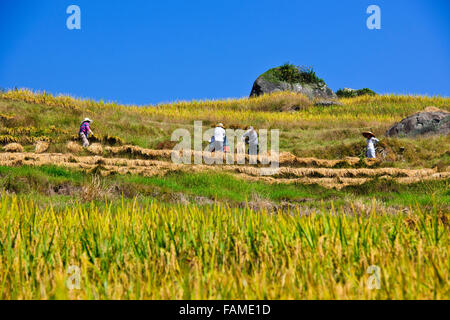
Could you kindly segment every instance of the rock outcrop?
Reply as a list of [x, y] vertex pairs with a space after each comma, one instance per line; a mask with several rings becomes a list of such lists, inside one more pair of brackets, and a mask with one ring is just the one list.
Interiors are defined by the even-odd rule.
[[448, 135], [450, 132], [450, 113], [446, 111], [438, 109], [434, 107], [428, 107], [423, 111], [410, 116], [397, 123], [387, 131], [386, 135], [391, 137], [395, 136], [404, 137], [412, 137], [420, 135]]
[[[329, 88], [327, 86], [324, 81], [316, 77], [315, 73], [310, 69], [305, 69], [305, 71], [295, 66], [289, 65], [285, 65], [280, 67], [271, 69], [266, 72], [257, 78], [253, 85], [251, 92], [250, 97], [258, 96], [275, 92], [288, 91], [300, 93], [312, 99], [316, 98], [329, 100], [337, 98], [336, 94]], [[286, 68], [291, 73], [286, 76], [282, 68]]]

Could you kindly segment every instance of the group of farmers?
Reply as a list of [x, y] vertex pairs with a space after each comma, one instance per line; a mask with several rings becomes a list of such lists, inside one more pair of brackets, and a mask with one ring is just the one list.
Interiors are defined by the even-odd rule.
[[[215, 127], [213, 135], [210, 142], [210, 152], [230, 152], [229, 147], [224, 126], [222, 123], [218, 123]], [[256, 130], [251, 125], [242, 137], [242, 141], [249, 145], [248, 150], [248, 155], [257, 155], [259, 151], [258, 138]], [[366, 131], [361, 134], [366, 138], [367, 146], [367, 150], [366, 152], [367, 158], [376, 159], [376, 150], [375, 145], [380, 141], [375, 137], [374, 132]], [[90, 118], [85, 118], [80, 126], [79, 135], [84, 148], [89, 146], [89, 135], [94, 135], [89, 125], [93, 122]]]
[[[230, 152], [224, 125], [222, 123], [218, 123], [214, 129], [214, 133], [210, 141], [210, 152]], [[259, 150], [258, 140], [258, 136], [256, 131], [251, 125], [247, 130], [242, 137], [242, 141], [249, 145], [248, 151], [249, 155], [257, 155]]]

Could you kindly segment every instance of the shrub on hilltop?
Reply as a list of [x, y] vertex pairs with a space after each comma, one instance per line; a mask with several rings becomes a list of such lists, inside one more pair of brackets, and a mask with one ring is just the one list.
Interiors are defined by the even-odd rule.
[[372, 90], [368, 88], [365, 88], [357, 90], [348, 88], [343, 88], [345, 89], [339, 89], [336, 93], [336, 95], [340, 98], [349, 98], [367, 95], [371, 96], [375, 96], [378, 94]]
[[309, 84], [326, 85], [323, 79], [319, 78], [312, 67], [304, 66], [297, 66], [289, 63], [285, 63], [285, 64], [279, 67], [268, 70], [267, 72], [263, 74], [264, 78], [273, 82], [286, 82], [292, 84], [298, 83], [305, 84]]

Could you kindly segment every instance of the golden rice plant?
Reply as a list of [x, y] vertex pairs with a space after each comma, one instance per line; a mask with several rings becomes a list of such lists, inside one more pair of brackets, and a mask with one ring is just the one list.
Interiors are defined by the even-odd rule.
[[3, 120], [10, 120], [14, 118], [14, 117], [13, 115], [1, 114], [0, 112], [0, 119]]
[[449, 299], [449, 249], [448, 215], [435, 209], [424, 213], [419, 207], [410, 209], [410, 213], [386, 214], [373, 209], [369, 215], [362, 215], [355, 209], [353, 214], [345, 214], [339, 208], [321, 209], [303, 216], [299, 210], [290, 214], [232, 208], [217, 204], [205, 207], [195, 206], [170, 206], [157, 203], [139, 204], [132, 202], [123, 203], [117, 207], [107, 203], [100, 208], [93, 204], [89, 207], [70, 206], [58, 211], [49, 206], [43, 207], [26, 200], [3, 194], [0, 200], [0, 299]]
[[18, 127], [4, 127], [0, 129], [0, 132], [10, 135], [25, 135], [29, 136], [44, 135], [48, 135], [56, 133], [57, 134], [67, 134], [69, 130], [65, 130], [60, 128], [56, 128], [55, 126], [51, 126], [48, 128], [39, 128], [28, 126], [30, 127], [24, 127], [20, 126]]
[[19, 142], [17, 141], [20, 140], [15, 137], [8, 135], [0, 135], [0, 144], [7, 144], [17, 142]]

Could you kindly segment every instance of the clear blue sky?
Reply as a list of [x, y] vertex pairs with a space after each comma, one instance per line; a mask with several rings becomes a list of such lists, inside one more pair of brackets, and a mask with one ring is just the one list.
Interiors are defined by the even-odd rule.
[[[262, 0], [211, 0], [201, 1], [149, 0], [109, 1], [91, 0], [50, 1], [0, 0], [0, 88], [24, 87], [55, 93], [66, 93], [76, 96], [130, 104], [148, 104], [168, 101], [248, 96], [253, 82], [261, 72], [286, 62], [312, 66], [334, 91], [342, 87], [362, 88], [369, 87], [381, 93], [421, 94], [450, 96], [450, 1], [446, 0], [341, 0], [304, 1]], [[366, 26], [366, 8], [373, 3], [381, 7], [382, 30], [369, 30]], [[81, 9], [81, 30], [67, 30], [66, 25], [66, 7], [76, 3]]]

